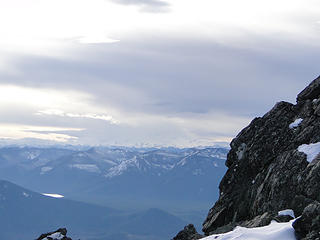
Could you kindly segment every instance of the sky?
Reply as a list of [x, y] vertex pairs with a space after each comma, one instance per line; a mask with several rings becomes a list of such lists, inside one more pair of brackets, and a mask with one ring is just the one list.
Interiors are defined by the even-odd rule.
[[297, 94], [319, 75], [320, 49], [320, 0], [223, 0], [30, 0], [0, 0], [0, 142], [7, 143], [145, 146], [175, 146], [180, 147], [211, 146], [228, 142], [255, 117], [263, 116], [277, 102], [282, 100], [294, 103]]

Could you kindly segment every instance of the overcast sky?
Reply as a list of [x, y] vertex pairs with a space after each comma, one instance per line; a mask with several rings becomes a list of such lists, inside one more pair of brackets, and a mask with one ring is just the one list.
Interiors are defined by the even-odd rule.
[[320, 74], [320, 0], [173, 0], [169, 1], [151, 0], [0, 0], [0, 139], [10, 142], [46, 142], [67, 144], [157, 146], [177, 146], [182, 147], [214, 144], [229, 141], [255, 117], [261, 116], [280, 100], [295, 102], [295, 97], [306, 85]]

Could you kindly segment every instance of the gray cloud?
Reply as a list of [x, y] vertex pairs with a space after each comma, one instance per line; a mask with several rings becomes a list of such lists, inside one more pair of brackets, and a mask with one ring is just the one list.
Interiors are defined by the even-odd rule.
[[[265, 112], [276, 101], [282, 100], [294, 101], [296, 93], [317, 75], [317, 68], [315, 63], [319, 60], [315, 53], [316, 49], [293, 45], [289, 48], [266, 46], [264, 52], [247, 49], [240, 49], [222, 46], [213, 42], [169, 40], [161, 39], [155, 41], [147, 38], [148, 45], [143, 42], [126, 43], [122, 42], [112, 45], [101, 45], [82, 50], [79, 54], [76, 61], [61, 60], [39, 57], [25, 57], [20, 59], [20, 70], [24, 75], [2, 77], [2, 82], [16, 83], [33, 87], [45, 87], [75, 89], [88, 91], [98, 98], [97, 102], [104, 104], [110, 104], [126, 111], [171, 114], [181, 114], [185, 112], [202, 113], [213, 111], [224, 111], [237, 114], [252, 115]], [[273, 54], [268, 48], [277, 50]]]
[[[83, 143], [127, 144], [154, 143], [176, 143], [205, 139], [216, 137], [232, 137], [249, 122], [235, 119], [240, 118], [250, 119], [263, 114], [278, 101], [283, 100], [294, 102], [296, 94], [306, 86], [318, 73], [317, 63], [320, 59], [320, 49], [285, 41], [274, 44], [267, 41], [257, 41], [262, 45], [240, 48], [221, 45], [212, 41], [195, 39], [144, 38], [143, 40], [122, 41], [115, 44], [79, 45], [76, 54], [71, 58], [62, 59], [34, 56], [21, 56], [15, 61], [20, 74], [14, 75], [0, 75], [1, 83], [15, 84], [35, 88], [51, 88], [61, 90], [71, 89], [90, 93], [96, 98], [91, 100], [93, 105], [115, 108], [130, 117], [139, 119], [144, 123], [136, 126], [126, 124], [114, 125], [92, 119], [74, 119], [70, 120], [57, 116], [31, 116], [24, 112], [18, 117], [12, 112], [1, 119], [9, 122], [15, 119], [39, 125], [47, 125], [54, 123], [59, 126], [83, 128], [87, 130], [72, 133], [72, 136], [78, 137]], [[234, 122], [228, 126], [222, 126], [224, 122]], [[222, 112], [226, 116], [217, 120]], [[181, 119], [185, 123], [178, 123]], [[146, 119], [149, 115], [154, 117]]]
[[165, 12], [169, 11], [169, 3], [159, 0], [112, 0], [112, 2], [113, 2], [124, 5], [135, 5], [141, 7], [141, 11], [150, 12]]

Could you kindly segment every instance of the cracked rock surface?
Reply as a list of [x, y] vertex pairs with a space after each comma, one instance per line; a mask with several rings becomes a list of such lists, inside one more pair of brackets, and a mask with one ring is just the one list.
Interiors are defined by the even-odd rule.
[[[293, 224], [299, 238], [305, 240], [320, 239], [319, 207], [320, 197], [320, 155], [315, 154], [320, 142], [320, 77], [318, 77], [297, 96], [297, 103], [279, 102], [267, 113], [262, 117], [256, 118], [232, 140], [226, 163], [228, 169], [219, 186], [220, 196], [218, 200], [211, 209], [203, 225], [203, 230], [206, 235], [228, 231], [237, 225], [250, 227], [268, 225], [272, 219], [277, 220], [278, 211], [286, 209], [293, 209], [295, 216], [303, 216]], [[308, 149], [303, 151], [300, 149]]]

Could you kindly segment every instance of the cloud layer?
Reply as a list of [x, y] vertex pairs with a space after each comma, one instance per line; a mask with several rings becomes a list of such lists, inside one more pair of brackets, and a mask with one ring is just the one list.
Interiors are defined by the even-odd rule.
[[169, 6], [170, 6], [168, 2], [157, 0], [111, 0], [114, 2], [119, 4], [128, 5], [135, 5], [141, 7], [142, 12], [143, 11], [150, 12], [165, 12], [169, 11]]
[[[297, 0], [280, 2], [273, 0], [259, 2], [250, 0], [238, 1], [232, 0], [232, 9], [226, 2], [205, 0], [201, 3], [189, 0], [165, 2], [153, 0], [75, 1], [41, 1], [33, 0], [22, 10], [16, 10], [17, 0], [9, 3], [0, 0], [0, 6], [6, 6], [7, 12], [0, 8], [0, 49], [0, 116], [0, 138], [11, 139], [34, 138], [44, 140], [84, 144], [150, 145], [173, 145], [182, 146], [209, 145], [219, 142], [229, 141], [256, 116], [261, 116], [278, 101], [283, 100], [294, 102], [296, 94], [318, 75], [319, 49], [319, 23], [320, 5], [312, 0], [307, 3]], [[6, 128], [11, 129], [12, 135], [4, 133]], [[21, 22], [26, 22], [26, 29], [21, 28]], [[61, 18], [56, 21], [55, 15], [59, 12]]]

